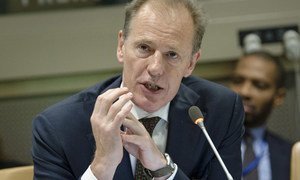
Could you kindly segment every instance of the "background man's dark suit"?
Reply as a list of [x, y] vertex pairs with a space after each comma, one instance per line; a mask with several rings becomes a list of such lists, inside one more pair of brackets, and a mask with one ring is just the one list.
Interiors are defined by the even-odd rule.
[[[214, 179], [227, 179], [222, 169], [212, 151], [200, 128], [191, 121], [188, 115], [189, 106], [196, 105], [203, 111], [206, 128], [225, 163], [235, 179], [240, 179], [241, 175], [241, 158], [240, 149], [241, 137], [243, 133], [243, 119], [244, 115], [241, 101], [237, 95], [224, 87], [202, 79], [198, 79], [194, 77], [185, 79], [185, 84], [181, 84], [179, 91], [170, 104], [168, 137], [166, 151], [172, 158], [179, 168], [177, 173], [175, 179], [203, 178]], [[32, 153], [35, 166], [35, 173], [37, 178], [62, 179], [77, 179], [83, 174], [90, 164], [92, 160], [95, 146], [91, 129], [90, 118], [97, 96], [108, 89], [119, 87], [121, 82], [121, 77], [115, 77], [79, 93], [47, 109], [36, 117], [33, 123], [33, 149]], [[124, 157], [117, 169], [114, 178], [125, 180], [133, 179], [133, 176], [128, 153], [124, 151]]]
[[[271, 163], [272, 179], [275, 180], [281, 180], [290, 179], [290, 167], [291, 151], [292, 145], [288, 142], [277, 135], [267, 130], [266, 135], [266, 140], [269, 146], [270, 159]], [[281, 154], [281, 156], [278, 155]]]

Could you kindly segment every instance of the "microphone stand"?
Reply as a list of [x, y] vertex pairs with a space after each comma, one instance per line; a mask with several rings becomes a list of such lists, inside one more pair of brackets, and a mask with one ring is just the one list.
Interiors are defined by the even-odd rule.
[[233, 178], [226, 167], [223, 161], [215, 147], [210, 137], [207, 132], [203, 122], [199, 122], [197, 123], [200, 128], [201, 128], [209, 143], [214, 152], [222, 167], [226, 175], [228, 180], [233, 180]]

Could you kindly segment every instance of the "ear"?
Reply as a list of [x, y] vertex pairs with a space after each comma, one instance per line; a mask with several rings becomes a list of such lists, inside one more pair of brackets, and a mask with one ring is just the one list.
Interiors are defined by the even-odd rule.
[[286, 93], [286, 89], [284, 88], [279, 88], [276, 93], [273, 103], [274, 108], [276, 106], [282, 105], [283, 104]]
[[124, 38], [122, 30], [120, 30], [118, 34], [118, 40], [117, 53], [117, 57], [119, 62], [122, 63], [124, 62], [123, 55], [124, 57]]
[[201, 54], [201, 51], [200, 50], [196, 52], [192, 57], [191, 61], [190, 61], [188, 66], [184, 75], [184, 77], [187, 77], [191, 75], [196, 65], [196, 64], [200, 58]]

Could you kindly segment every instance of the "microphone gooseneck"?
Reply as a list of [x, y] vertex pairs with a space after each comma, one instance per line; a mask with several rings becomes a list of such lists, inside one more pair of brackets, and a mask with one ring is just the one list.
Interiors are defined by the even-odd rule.
[[207, 132], [203, 122], [204, 120], [203, 114], [197, 106], [191, 106], [188, 111], [189, 115], [193, 122], [199, 126], [202, 130], [205, 136], [214, 152], [226, 175], [228, 180], [233, 180], [233, 178], [229, 172], [223, 161], [214, 145], [208, 133]]

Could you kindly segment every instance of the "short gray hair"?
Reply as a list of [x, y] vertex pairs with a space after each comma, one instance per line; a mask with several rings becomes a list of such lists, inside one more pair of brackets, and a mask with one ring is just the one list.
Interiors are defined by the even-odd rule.
[[[184, 5], [187, 10], [189, 11], [194, 23], [194, 36], [193, 49], [192, 53], [194, 53], [198, 51], [201, 47], [201, 45], [207, 23], [207, 18], [203, 9], [199, 1], [201, 0], [155, 0], [161, 2], [168, 4], [180, 4]], [[138, 11], [142, 6], [142, 5], [151, 0], [133, 0], [129, 3], [128, 3], [126, 7], [124, 27], [123, 28], [124, 38], [128, 37], [130, 23], [132, 19], [136, 14]]]

